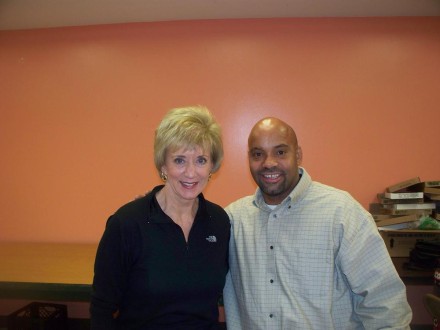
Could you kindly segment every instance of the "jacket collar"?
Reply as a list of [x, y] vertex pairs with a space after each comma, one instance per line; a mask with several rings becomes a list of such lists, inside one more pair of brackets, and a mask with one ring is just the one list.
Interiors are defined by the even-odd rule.
[[[164, 185], [155, 186], [145, 197], [144, 196], [147, 208], [148, 218], [150, 222], [161, 223], [169, 223], [169, 218], [164, 216], [165, 214], [161, 208], [155, 196], [164, 186]], [[195, 217], [195, 221], [199, 217], [205, 218], [209, 217], [209, 212], [208, 214], [207, 208], [206, 201], [202, 193], [200, 193], [197, 198], [199, 199], [199, 206]]]

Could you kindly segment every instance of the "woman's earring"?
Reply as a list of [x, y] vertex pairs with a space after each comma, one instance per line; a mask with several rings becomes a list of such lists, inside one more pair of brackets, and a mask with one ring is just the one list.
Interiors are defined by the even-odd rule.
[[161, 178], [163, 182], [166, 182], [168, 177], [167, 176], [164, 172], [161, 171], [160, 175], [160, 179]]
[[212, 177], [212, 173], [209, 173], [208, 180], [209, 181]]

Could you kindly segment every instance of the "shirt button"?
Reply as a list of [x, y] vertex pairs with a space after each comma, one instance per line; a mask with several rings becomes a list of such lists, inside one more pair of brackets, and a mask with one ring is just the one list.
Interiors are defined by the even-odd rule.
[[269, 317], [272, 318], [273, 318], [273, 314], [270, 314]]
[[288, 208], [289, 210], [291, 207], [291, 205], [289, 205]]
[[273, 250], [273, 246], [270, 246], [270, 249]]
[[270, 283], [273, 283], [274, 282], [272, 278], [270, 281]]
[[277, 214], [274, 214], [273, 217], [276, 218], [277, 218]]

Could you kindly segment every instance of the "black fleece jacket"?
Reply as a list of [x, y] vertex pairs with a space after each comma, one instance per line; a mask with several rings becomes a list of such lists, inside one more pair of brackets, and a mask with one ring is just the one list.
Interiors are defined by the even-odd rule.
[[218, 325], [218, 300], [223, 288], [228, 267], [228, 244], [230, 236], [230, 223], [227, 215], [221, 207], [205, 200], [202, 193], [199, 197], [199, 206], [187, 243], [180, 227], [171, 220], [161, 209], [154, 196], [164, 186], [159, 186], [144, 197], [133, 201], [125, 205], [109, 218], [97, 252], [91, 304], [91, 330], [134, 329], [152, 330], [161, 329], [188, 330], [216, 329]]

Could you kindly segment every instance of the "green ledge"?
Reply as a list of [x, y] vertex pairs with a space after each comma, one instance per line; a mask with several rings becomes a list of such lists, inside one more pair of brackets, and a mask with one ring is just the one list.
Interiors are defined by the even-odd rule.
[[47, 300], [54, 301], [72, 301], [89, 302], [91, 295], [91, 285], [83, 284], [64, 284], [42, 283], [16, 282], [0, 282], [0, 299], [7, 299]]
[[[13, 299], [36, 300], [61, 301], [68, 301], [89, 302], [91, 296], [92, 286], [85, 284], [65, 284], [43, 283], [15, 282], [0, 282], [0, 299]], [[223, 306], [223, 296], [221, 296], [218, 302], [219, 306]]]

